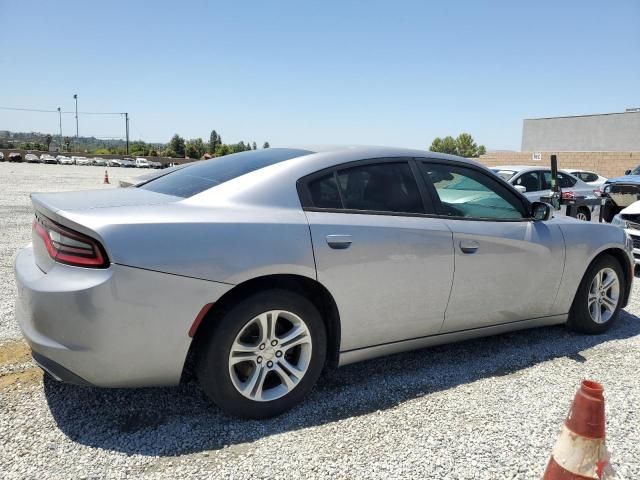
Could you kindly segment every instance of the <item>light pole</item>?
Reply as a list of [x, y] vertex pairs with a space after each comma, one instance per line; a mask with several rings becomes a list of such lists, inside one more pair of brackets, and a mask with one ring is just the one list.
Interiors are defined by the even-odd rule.
[[77, 94], [74, 94], [73, 97], [75, 101], [75, 109], [76, 129], [76, 149], [80, 148], [79, 147], [79, 138], [78, 119], [78, 111]]
[[57, 108], [59, 115], [59, 122], [60, 140], [60, 144], [59, 142], [60, 147], [60, 151], [62, 151], [63, 140], [62, 137], [62, 131], [61, 112], [61, 107], [59, 107]]
[[126, 144], [126, 154], [129, 155], [129, 120], [128, 113], [124, 112], [125, 120], [125, 126]]

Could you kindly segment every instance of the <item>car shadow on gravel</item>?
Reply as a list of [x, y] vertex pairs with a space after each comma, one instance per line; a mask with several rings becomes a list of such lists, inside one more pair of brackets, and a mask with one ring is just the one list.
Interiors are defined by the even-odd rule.
[[248, 421], [229, 417], [209, 403], [194, 381], [176, 388], [102, 389], [60, 384], [45, 375], [44, 390], [50, 410], [60, 429], [72, 440], [85, 445], [120, 452], [153, 456], [172, 456], [222, 448], [226, 446], [253, 441], [276, 434], [314, 426], [390, 408], [414, 398], [488, 377], [514, 374], [535, 364], [560, 357], [566, 357], [579, 362], [586, 361], [580, 352], [605, 342], [640, 335], [640, 318], [623, 311], [617, 323], [605, 335], [593, 336], [571, 333], [562, 326], [534, 329], [399, 354], [352, 365], [325, 373], [312, 393], [303, 404], [282, 416], [264, 421]]

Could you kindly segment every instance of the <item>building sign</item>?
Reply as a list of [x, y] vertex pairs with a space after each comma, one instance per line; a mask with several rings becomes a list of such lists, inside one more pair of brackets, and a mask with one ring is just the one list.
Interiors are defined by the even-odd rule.
[[542, 159], [542, 154], [539, 152], [534, 152], [532, 155], [532, 160], [535, 161], [541, 161]]

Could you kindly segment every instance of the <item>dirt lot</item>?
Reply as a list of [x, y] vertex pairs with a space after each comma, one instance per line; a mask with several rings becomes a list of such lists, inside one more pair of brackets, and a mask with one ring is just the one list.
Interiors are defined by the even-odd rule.
[[[241, 421], [226, 416], [208, 402], [195, 384], [163, 389], [105, 390], [59, 384], [45, 376], [33, 364], [12, 315], [15, 290], [11, 265], [16, 249], [29, 242], [32, 214], [27, 193], [33, 191], [102, 188], [104, 168], [49, 165], [0, 164], [0, 445], [0, 478], [356, 478], [540, 479], [578, 383], [583, 377], [601, 381], [606, 388], [608, 444], [619, 478], [640, 479], [640, 383], [637, 376], [640, 356], [640, 284], [635, 285], [630, 304], [607, 335], [589, 337], [568, 332], [562, 327], [537, 329], [408, 353], [353, 365], [325, 374], [307, 402], [285, 415], [265, 422]], [[112, 181], [132, 174], [131, 170], [109, 169]]]

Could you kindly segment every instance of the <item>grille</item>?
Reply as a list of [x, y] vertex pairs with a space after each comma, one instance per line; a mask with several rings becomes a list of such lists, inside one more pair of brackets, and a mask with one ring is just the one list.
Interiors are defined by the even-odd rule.
[[631, 236], [633, 243], [634, 250], [635, 249], [640, 249], [640, 237], [635, 236]]

